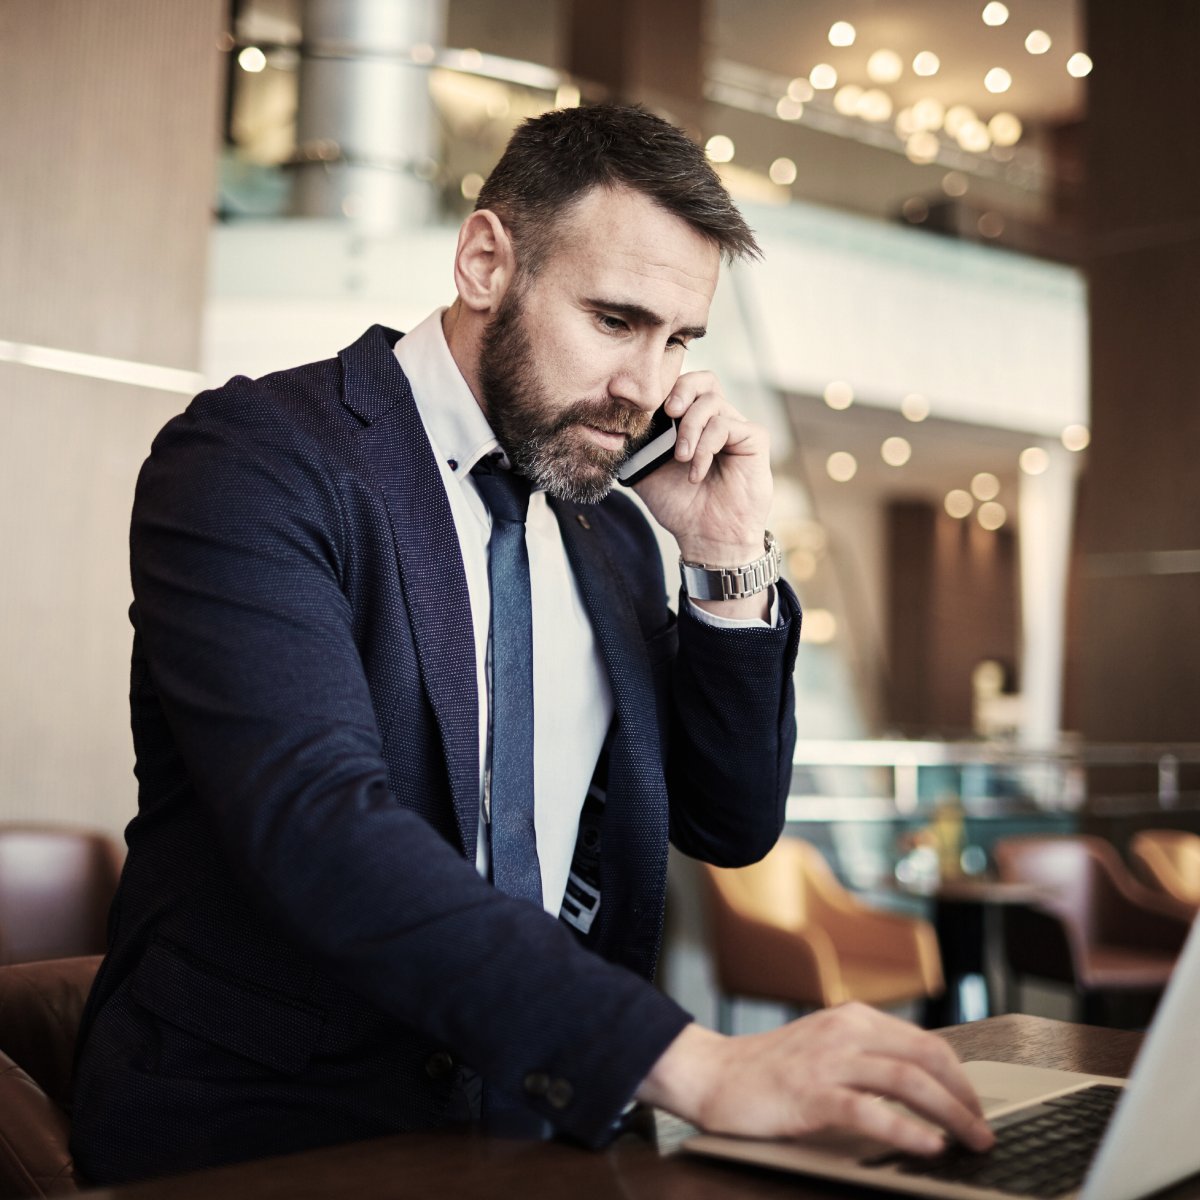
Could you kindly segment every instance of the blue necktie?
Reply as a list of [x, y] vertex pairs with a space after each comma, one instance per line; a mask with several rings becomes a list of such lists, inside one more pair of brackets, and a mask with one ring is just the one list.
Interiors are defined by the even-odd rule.
[[471, 473], [493, 520], [488, 556], [491, 599], [491, 729], [488, 783], [492, 877], [496, 888], [542, 906], [542, 892], [534, 820], [533, 725], [533, 667], [530, 575], [524, 528], [531, 487], [527, 479], [503, 469], [495, 458], [482, 460]]

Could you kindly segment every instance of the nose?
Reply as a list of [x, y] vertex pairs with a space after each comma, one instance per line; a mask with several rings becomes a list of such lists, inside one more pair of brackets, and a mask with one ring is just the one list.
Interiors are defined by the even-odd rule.
[[646, 343], [631, 349], [611, 378], [609, 392], [614, 398], [622, 400], [646, 412], [652, 412], [662, 404], [674, 383], [674, 378], [666, 378], [672, 369], [667, 366], [666, 357], [661, 348], [648, 339]]

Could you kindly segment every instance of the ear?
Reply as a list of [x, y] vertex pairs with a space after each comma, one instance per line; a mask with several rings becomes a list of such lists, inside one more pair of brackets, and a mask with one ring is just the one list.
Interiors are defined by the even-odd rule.
[[515, 252], [511, 237], [495, 213], [489, 210], [478, 210], [471, 213], [460, 229], [454, 267], [456, 288], [463, 305], [471, 311], [482, 314], [496, 312], [515, 274]]

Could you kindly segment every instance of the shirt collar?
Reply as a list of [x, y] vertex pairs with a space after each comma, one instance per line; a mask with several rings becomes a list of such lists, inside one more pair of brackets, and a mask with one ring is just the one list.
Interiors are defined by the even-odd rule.
[[440, 307], [396, 343], [395, 355], [411, 385], [416, 405], [431, 442], [444, 457], [456, 478], [463, 479], [480, 459], [499, 449], [499, 444], [479, 404], [453, 358], [444, 334], [442, 320], [445, 309]]

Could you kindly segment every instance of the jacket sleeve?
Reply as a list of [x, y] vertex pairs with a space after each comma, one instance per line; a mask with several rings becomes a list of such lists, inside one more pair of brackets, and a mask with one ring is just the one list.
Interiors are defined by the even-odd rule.
[[658, 1056], [690, 1017], [637, 975], [585, 951], [566, 928], [535, 906], [500, 895], [420, 816], [400, 806], [391, 793], [370, 688], [355, 645], [354, 615], [343, 589], [351, 545], [338, 481], [320, 455], [297, 435], [233, 413], [227, 397], [192, 408], [161, 433], [139, 478], [130, 537], [135, 620], [156, 692], [197, 798], [212, 820], [231, 871], [292, 939], [339, 979], [397, 1020], [455, 1049], [487, 1079], [584, 1143], [597, 1144]]
[[667, 763], [671, 840], [678, 850], [719, 866], [742, 866], [762, 858], [776, 842], [784, 825], [796, 735], [793, 674], [802, 614], [790, 585], [779, 583], [779, 620], [775, 628], [718, 629], [694, 617], [681, 593], [677, 626], [678, 648], [672, 680]]

